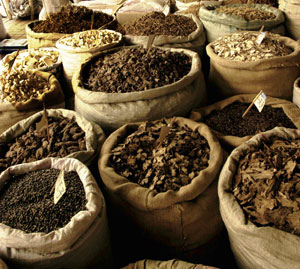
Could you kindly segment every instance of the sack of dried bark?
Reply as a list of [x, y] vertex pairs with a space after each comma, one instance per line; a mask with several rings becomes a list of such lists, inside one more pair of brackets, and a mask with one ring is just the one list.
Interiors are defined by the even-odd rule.
[[266, 131], [278, 126], [300, 129], [300, 111], [296, 105], [291, 102], [284, 99], [275, 98], [267, 96], [265, 106], [261, 113], [253, 106], [243, 119], [242, 116], [257, 94], [249, 94], [247, 95], [236, 95], [210, 105], [193, 109], [189, 118], [198, 122], [203, 122], [208, 125], [224, 147], [231, 150], [249, 139], [257, 133]]
[[296, 79], [294, 83], [293, 92], [293, 103], [295, 103], [299, 108], [300, 106], [300, 77]]
[[[204, 253], [208, 254], [209, 250], [208, 244], [221, 234], [222, 226], [218, 210], [218, 199], [216, 191], [218, 175], [222, 165], [224, 156], [219, 143], [206, 125], [183, 118], [174, 118], [169, 123], [171, 128], [161, 145], [156, 145], [159, 134], [163, 127], [156, 128], [164, 121], [158, 121], [139, 124], [129, 124], [123, 126], [110, 135], [104, 144], [98, 162], [99, 170], [107, 195], [113, 213], [119, 212], [119, 217], [115, 219], [119, 228], [119, 218], [130, 223], [127, 231], [122, 233], [122, 237], [129, 237], [131, 241], [118, 239], [121, 249], [125, 249], [130, 253], [142, 253], [138, 259], [145, 256], [148, 246], [154, 246], [151, 250], [151, 256], [161, 255], [163, 260], [167, 257], [184, 257], [188, 259], [202, 259]], [[132, 150], [132, 154], [127, 163], [112, 162], [125, 168], [135, 164], [142, 168], [138, 170], [134, 169], [133, 174], [116, 171], [111, 161], [112, 152], [118, 145], [122, 146], [126, 139], [133, 139], [133, 143], [124, 144], [125, 149], [128, 144], [128, 155]], [[200, 168], [187, 168], [198, 164], [206, 159], [208, 166]], [[202, 137], [202, 142], [206, 140], [206, 146], [197, 146], [193, 144], [200, 141], [198, 134]], [[205, 151], [208, 146], [209, 156], [198, 157]], [[135, 178], [141, 175], [141, 184], [134, 183]], [[153, 174], [157, 173], [152, 182], [148, 177], [148, 173]], [[135, 242], [141, 237], [142, 245]], [[116, 158], [121, 157], [116, 150]], [[186, 184], [178, 189], [178, 184]], [[189, 173], [189, 179], [183, 174]], [[165, 165], [167, 158], [170, 163]], [[163, 154], [169, 148], [170, 152]], [[134, 142], [135, 138], [141, 142]], [[163, 124], [166, 129], [167, 124]], [[182, 166], [186, 162], [186, 167]], [[159, 189], [164, 186], [164, 190]]]
[[[48, 157], [65, 157], [76, 158], [88, 166], [98, 154], [106, 136], [100, 126], [89, 122], [74, 111], [63, 109], [47, 109], [48, 120], [49, 124], [49, 141], [45, 124], [39, 129], [36, 125], [41, 119], [44, 113], [43, 111], [38, 112], [31, 116], [16, 123], [0, 135], [0, 139], [2, 151], [0, 152], [1, 156], [0, 169], [6, 168], [13, 164], [33, 161]], [[19, 142], [15, 140], [22, 136]], [[27, 141], [26, 146], [23, 144]], [[51, 127], [50, 125], [51, 118]]]
[[[208, 42], [212, 42], [222, 36], [236, 32], [243, 31], [258, 31], [263, 25], [265, 30], [282, 35], [285, 35], [284, 20], [284, 16], [282, 11], [269, 5], [253, 4], [248, 9], [246, 4], [237, 4], [233, 5], [219, 6], [215, 8], [211, 8], [202, 6], [199, 11], [199, 17], [204, 26]], [[252, 17], [248, 17], [250, 13]], [[227, 9], [223, 11], [222, 9]]]
[[279, 9], [282, 10], [285, 16], [285, 26], [287, 30], [287, 34], [293, 38], [293, 39], [298, 40], [300, 39], [300, 4], [298, 0], [278, 0], [279, 4]]
[[[44, 103], [47, 108], [65, 108], [64, 96], [60, 84], [56, 78], [52, 75], [50, 73], [38, 71], [32, 72], [31, 71], [25, 72], [12, 72], [8, 75], [6, 71], [4, 71], [0, 76], [1, 85], [0, 86], [0, 133], [2, 133], [16, 123], [36, 113], [42, 109]], [[21, 95], [20, 89], [24, 92]]]
[[130, 44], [136, 44], [146, 46], [150, 35], [155, 35], [152, 45], [156, 46], [190, 49], [199, 53], [199, 55], [203, 55], [206, 39], [204, 29], [202, 24], [198, 17], [193, 14], [171, 14], [166, 17], [163, 13], [153, 12], [147, 14], [140, 18], [127, 24], [122, 25], [125, 40]]
[[[0, 256], [6, 259], [12, 266], [20, 268], [111, 268], [112, 262], [109, 233], [106, 211], [106, 206], [104, 198], [94, 178], [89, 170], [84, 164], [77, 160], [72, 158], [47, 158], [42, 160], [30, 163], [13, 166], [3, 172], [0, 177], [1, 189], [12, 181], [11, 178], [15, 176], [19, 177], [28, 173], [39, 173], [51, 168], [65, 171], [65, 182], [66, 186], [70, 185], [68, 174], [71, 171], [75, 171], [81, 181], [86, 201], [85, 206], [85, 210], [78, 211], [66, 224], [59, 228], [51, 230], [50, 232], [26, 232], [20, 228], [14, 228], [13, 215], [8, 222], [0, 223]], [[15, 200], [22, 200], [22, 195], [26, 195], [25, 190], [31, 198], [30, 202], [25, 206], [28, 211], [27, 218], [21, 216], [22, 212], [17, 209], [17, 202], [15, 205], [16, 215], [21, 214], [19, 217], [23, 220], [23, 225], [27, 222], [29, 227], [42, 223], [42, 219], [49, 219], [48, 215], [55, 211], [55, 207], [60, 207], [60, 203], [64, 205], [60, 210], [60, 214], [56, 214], [57, 219], [53, 218], [53, 224], [49, 221], [42, 225], [53, 225], [58, 222], [65, 218], [63, 212], [70, 210], [67, 203], [74, 203], [70, 197], [77, 197], [76, 203], [79, 199], [79, 194], [71, 194], [77, 191], [76, 185], [72, 185], [73, 188], [67, 188], [65, 193], [55, 206], [48, 194], [52, 186], [48, 184], [48, 179], [44, 178], [43, 188], [37, 186], [38, 192], [47, 191], [44, 196], [34, 193], [30, 194], [30, 189], [32, 192], [37, 183], [37, 179], [31, 183], [32, 189], [28, 186], [24, 186], [24, 190], [19, 190], [19, 195]], [[39, 220], [30, 221], [34, 216], [31, 210], [37, 210], [39, 214]], [[1, 196], [8, 192], [1, 191]], [[37, 205], [37, 200], [42, 200]], [[49, 208], [47, 211], [43, 207]]]
[[[98, 123], [100, 126], [109, 131], [114, 130], [126, 123], [160, 119], [167, 116], [184, 116], [194, 107], [204, 102], [206, 97], [206, 91], [204, 78], [201, 68], [201, 63], [199, 55], [192, 51], [183, 49], [153, 48], [147, 50], [137, 46], [136, 47], [116, 48], [99, 54], [89, 59], [81, 65], [81, 68], [74, 73], [72, 84], [75, 95], [75, 110], [90, 121]], [[97, 85], [90, 90], [88, 88], [88, 84]], [[185, 75], [179, 74], [183, 70], [187, 71]], [[94, 67], [93, 65], [97, 60], [99, 64]], [[174, 71], [173, 68], [181, 67]]]
[[[261, 45], [257, 45], [255, 41], [260, 32], [250, 31], [252, 32], [241, 32], [230, 35], [223, 36], [222, 38], [208, 44], [206, 48], [207, 53], [210, 58], [210, 68], [209, 79], [212, 90], [216, 92], [218, 96], [227, 97], [239, 94], [249, 94], [256, 93], [261, 89], [269, 96], [292, 100], [293, 83], [300, 74], [299, 63], [300, 65], [300, 44], [294, 40], [290, 38], [273, 34], [268, 32]], [[216, 53], [215, 48], [216, 43], [221, 50]], [[280, 52], [284, 52], [286, 49], [289, 53], [281, 55]], [[224, 49], [220, 47], [224, 45]], [[236, 47], [231, 47], [237, 45]]]
[[[219, 179], [218, 191], [221, 215], [228, 232], [232, 250], [239, 268], [294, 268], [298, 268], [300, 261], [297, 248], [300, 244], [299, 236], [292, 233], [299, 233], [299, 226], [298, 183], [298, 173], [297, 158], [300, 134], [298, 130], [278, 127], [274, 129], [255, 136], [235, 149], [230, 155], [222, 169]], [[237, 185], [245, 189], [242, 195], [245, 199], [241, 205], [235, 195]], [[241, 185], [234, 179], [243, 172], [243, 179], [248, 178], [248, 182], [242, 181]], [[287, 229], [288, 224], [295, 224], [295, 230]], [[283, 230], [275, 227], [275, 222], [281, 226]], [[273, 138], [280, 142], [272, 144]], [[257, 223], [259, 216], [261, 225]], [[241, 166], [243, 160], [244, 166]]]

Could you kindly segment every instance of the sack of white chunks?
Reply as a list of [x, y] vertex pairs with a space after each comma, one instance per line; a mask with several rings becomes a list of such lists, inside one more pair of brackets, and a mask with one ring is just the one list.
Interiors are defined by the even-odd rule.
[[269, 96], [292, 100], [294, 82], [300, 74], [300, 70], [299, 66], [300, 60], [300, 43], [290, 38], [274, 34], [269, 32], [265, 32], [265, 36], [259, 46], [256, 40], [260, 39], [260, 32], [251, 31], [249, 32], [240, 32], [224, 36], [207, 45], [206, 50], [210, 60], [210, 65], [209, 80], [211, 88], [220, 96], [227, 97], [239, 94], [252, 94], [262, 90]]
[[299, 130], [294, 130], [280, 127], [257, 135], [238, 147], [231, 153], [222, 169], [219, 179], [218, 193], [220, 202], [220, 209], [222, 217], [228, 232], [232, 250], [239, 268], [299, 268], [300, 259], [298, 251], [300, 245], [299, 214], [299, 170], [297, 162], [299, 158], [300, 134]]
[[49, 108], [65, 108], [64, 96], [60, 84], [56, 78], [51, 73], [38, 71], [26, 71], [12, 70], [4, 69], [0, 75], [0, 133], [2, 133], [19, 121], [25, 119], [41, 110], [44, 105]]
[[199, 17], [204, 26], [208, 42], [212, 42], [218, 38], [231, 33], [242, 31], [258, 31], [263, 25], [265, 30], [278, 34], [283, 35], [285, 34], [284, 21], [284, 16], [282, 11], [269, 5], [257, 4], [253, 4], [249, 7], [245, 4], [236, 4], [234, 5], [204, 6], [201, 7], [199, 11]]
[[114, 17], [100, 11], [94, 11], [90, 9], [86, 8], [82, 6], [77, 6], [71, 5], [69, 6], [64, 6], [60, 11], [53, 14], [45, 20], [38, 20], [31, 22], [27, 24], [25, 29], [27, 38], [28, 48], [55, 47], [57, 40], [64, 36], [78, 32], [85, 31], [91, 29], [106, 29], [109, 25], [115, 21]]
[[121, 268], [124, 269], [184, 269], [216, 269], [215, 267], [207, 266], [199, 264], [195, 264], [175, 259], [170, 260], [166, 261], [162, 261], [146, 259], [145, 260], [141, 260], [130, 264], [125, 267]]
[[91, 123], [73, 111], [62, 109], [46, 109], [47, 118], [45, 112], [41, 111], [17, 123], [4, 132], [0, 136], [0, 172], [12, 165], [22, 163], [35, 161], [47, 157], [65, 157], [76, 158], [88, 166], [98, 154], [106, 136], [100, 126]]
[[127, 123], [159, 119], [163, 117], [180, 116], [185, 116], [192, 108], [205, 102], [206, 94], [205, 82], [203, 74], [201, 70], [201, 60], [197, 53], [189, 50], [160, 48], [152, 47], [150, 50], [137, 46], [114, 49], [101, 53], [86, 61], [74, 75], [72, 80], [72, 84], [75, 95], [75, 110], [80, 114], [90, 121], [95, 122], [105, 129], [110, 130], [114, 130]]
[[[148, 244], [156, 246], [151, 251], [153, 256], [164, 253], [165, 257], [183, 256], [188, 253], [198, 259], [201, 255], [198, 251], [219, 236], [223, 226], [218, 210], [217, 181], [218, 175], [223, 163], [223, 153], [219, 143], [205, 124], [195, 122], [188, 119], [180, 118], [165, 119], [137, 124], [129, 124], [123, 126], [110, 135], [104, 143], [98, 163], [99, 170], [107, 195], [109, 203], [120, 212], [129, 222], [133, 233], [132, 240], [138, 234], [143, 238], [144, 246], [138, 245], [139, 251], [144, 251]], [[124, 248], [134, 251], [135, 245], [124, 241]], [[161, 253], [160, 249], [165, 249]]]
[[[1, 189], [0, 202], [0, 256], [9, 262], [15, 268], [111, 268], [111, 258], [110, 243], [105, 200], [94, 178], [88, 168], [78, 160], [71, 158], [47, 158], [36, 162], [13, 166], [1, 173], [0, 180]], [[65, 192], [59, 196], [59, 192], [64, 184]]]
[[300, 40], [300, 2], [297, 0], [278, 0], [279, 5], [279, 9], [282, 10], [285, 16], [285, 24], [287, 31], [287, 32], [290, 36], [296, 40]]
[[153, 46], [162, 46], [166, 47], [190, 49], [199, 53], [199, 55], [203, 55], [206, 40], [203, 25], [197, 16], [191, 14], [187, 15], [173, 14], [165, 15], [161, 12], [151, 12], [153, 13], [148, 13], [141, 17], [135, 20], [120, 26], [118, 30], [123, 34], [127, 42], [131, 44], [141, 44], [146, 46], [151, 35], [155, 35], [152, 42]]
[[300, 106], [300, 77], [299, 77], [295, 80], [293, 90], [293, 103], [295, 103], [299, 108]]
[[189, 118], [193, 120], [202, 122], [208, 125], [221, 143], [232, 148], [236, 147], [249, 139], [257, 133], [267, 131], [276, 127], [282, 127], [300, 129], [300, 111], [296, 105], [291, 102], [284, 99], [276, 98], [267, 96], [264, 107], [261, 112], [254, 106], [242, 117], [256, 96], [257, 95], [251, 94], [246, 95], [237, 95], [204, 107], [200, 107], [192, 110]]

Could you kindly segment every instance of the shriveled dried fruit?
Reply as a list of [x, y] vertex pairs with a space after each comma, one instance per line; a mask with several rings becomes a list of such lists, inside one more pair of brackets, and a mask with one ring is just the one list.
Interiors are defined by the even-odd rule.
[[131, 181], [139, 184], [156, 192], [165, 192], [169, 190], [177, 191], [181, 187], [190, 183], [201, 171], [207, 167], [210, 154], [210, 149], [207, 140], [196, 131], [191, 130], [188, 126], [179, 127], [176, 123], [172, 124], [167, 135], [160, 144], [157, 142], [162, 129], [169, 123], [165, 120], [154, 122], [146, 122], [140, 125], [138, 129], [129, 135], [119, 144], [112, 150], [112, 154], [110, 159], [111, 164], [115, 171]]

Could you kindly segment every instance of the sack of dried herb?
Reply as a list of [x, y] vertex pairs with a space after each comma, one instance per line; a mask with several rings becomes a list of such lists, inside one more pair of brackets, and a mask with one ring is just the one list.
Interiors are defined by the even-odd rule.
[[299, 108], [300, 106], [300, 77], [296, 79], [294, 83], [293, 92], [293, 103], [295, 103]]
[[[111, 268], [112, 262], [108, 224], [107, 220], [105, 200], [94, 178], [88, 168], [78, 160], [71, 158], [48, 158], [35, 162], [13, 166], [3, 172], [0, 177], [1, 189], [0, 204], [11, 204], [8, 198], [14, 189], [16, 203], [4, 210], [11, 210], [11, 215], [4, 218], [0, 225], [0, 256], [9, 261], [12, 266], [26, 268]], [[58, 202], [54, 205], [54, 193], [51, 197], [51, 190], [61, 169], [65, 171], [65, 179], [66, 191]], [[24, 175], [31, 173], [30, 180], [25, 180]], [[39, 232], [26, 232], [25, 230], [33, 230], [38, 229]], [[70, 216], [68, 212], [72, 210], [76, 215]], [[24, 204], [24, 210], [20, 209], [20, 204]], [[23, 184], [18, 183], [21, 176]], [[25, 197], [31, 198], [24, 201]], [[80, 201], [80, 207], [76, 204]], [[34, 214], [38, 215], [35, 220]], [[51, 217], [54, 213], [56, 217]], [[56, 226], [60, 228], [50, 228]], [[49, 232], [40, 232], [45, 230]]]
[[299, 141], [300, 135], [299, 130], [278, 127], [274, 129], [255, 136], [232, 151], [221, 171], [218, 188], [221, 215], [228, 232], [232, 250], [239, 268], [298, 268], [300, 261], [297, 248], [300, 244], [299, 231], [299, 204], [298, 200], [299, 170], [297, 162], [299, 154]]
[[[154, 245], [151, 249], [151, 256], [174, 257], [199, 258], [211, 251], [208, 245], [216, 239], [220, 234], [222, 227], [218, 210], [218, 199], [216, 191], [218, 175], [222, 165], [224, 156], [219, 143], [206, 125], [183, 118], [172, 118], [174, 120], [149, 122], [124, 125], [109, 136], [103, 146], [98, 162], [99, 171], [106, 190], [109, 203], [113, 213], [119, 212], [119, 218], [115, 218], [118, 231], [120, 226], [120, 220], [130, 223], [128, 230], [122, 230], [121, 238], [129, 236], [130, 240], [117, 239], [119, 246], [130, 253], [140, 253], [144, 257], [148, 247]], [[158, 142], [160, 133], [170, 128], [162, 142]], [[142, 245], [135, 242], [141, 237]], [[116, 171], [116, 165], [121, 169], [125, 171]], [[134, 183], [138, 177], [140, 183]]]
[[209, 126], [214, 134], [227, 149], [228, 145], [230, 150], [238, 146], [249, 139], [257, 133], [266, 131], [278, 126], [300, 129], [300, 111], [296, 105], [291, 102], [284, 99], [276, 98], [267, 96], [265, 106], [260, 113], [254, 105], [242, 119], [242, 116], [257, 94], [248, 94], [246, 95], [236, 95], [207, 106], [193, 109], [190, 115], [190, 119], [200, 122], [203, 122]]
[[265, 30], [282, 35], [285, 35], [284, 20], [284, 16], [282, 11], [269, 5], [253, 4], [248, 9], [246, 4], [236, 4], [234, 5], [217, 6], [213, 8], [202, 6], [199, 11], [199, 17], [204, 26], [208, 42], [212, 42], [222, 36], [236, 32], [243, 31], [258, 31], [263, 25]]
[[279, 5], [279, 9], [282, 10], [285, 16], [285, 26], [287, 30], [288, 35], [292, 37], [293, 39], [298, 40], [300, 39], [300, 4], [298, 0], [278, 0]]
[[166, 116], [184, 116], [194, 107], [204, 102], [206, 97], [206, 89], [204, 77], [201, 68], [201, 61], [199, 55], [195, 52], [189, 50], [168, 48], [151, 47], [150, 51], [139, 46], [129, 47], [117, 48], [103, 52], [87, 60], [74, 74], [72, 82], [73, 89], [75, 93], [75, 110], [89, 120], [97, 123], [106, 130], [114, 130], [126, 123], [160, 119]]
[[227, 97], [239, 94], [247, 94], [256, 93], [261, 89], [269, 96], [291, 100], [294, 81], [299, 77], [300, 73], [299, 65], [300, 61], [300, 44], [293, 39], [268, 32], [259, 46], [256, 41], [260, 33], [255, 31], [241, 32], [227, 35], [208, 44], [206, 48], [207, 53], [210, 59], [210, 68], [209, 79], [212, 90], [216, 92], [218, 96]]
[[47, 108], [65, 108], [64, 96], [60, 84], [56, 78], [50, 73], [38, 71], [28, 71], [24, 72], [20, 71], [8, 73], [7, 71], [3, 71], [0, 75], [0, 112], [1, 110], [0, 119], [0, 133], [2, 133], [16, 123], [36, 113], [42, 109], [44, 103]]

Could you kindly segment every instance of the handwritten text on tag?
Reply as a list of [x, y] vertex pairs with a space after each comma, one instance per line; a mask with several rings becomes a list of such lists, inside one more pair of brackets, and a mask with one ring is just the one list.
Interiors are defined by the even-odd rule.
[[262, 90], [260, 94], [258, 97], [255, 101], [254, 103], [257, 108], [259, 112], [261, 112], [265, 104], [266, 98], [267, 98], [264, 92]]
[[66, 187], [64, 179], [64, 170], [61, 170], [59, 174], [55, 184], [54, 199], [54, 204], [57, 204], [58, 200], [59, 201], [66, 191]]

